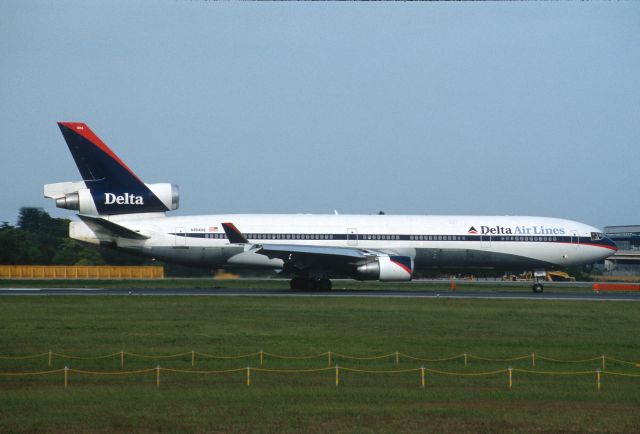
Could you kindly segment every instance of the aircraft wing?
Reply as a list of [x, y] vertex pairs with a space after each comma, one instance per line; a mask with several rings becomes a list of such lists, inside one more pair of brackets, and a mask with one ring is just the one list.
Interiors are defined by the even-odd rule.
[[285, 270], [294, 268], [300, 270], [315, 268], [319, 268], [338, 272], [349, 273], [359, 263], [363, 262], [367, 257], [374, 256], [375, 253], [353, 248], [330, 247], [303, 245], [275, 244], [257, 244], [253, 246], [253, 252], [266, 256], [271, 259], [277, 258], [282, 260], [285, 264]]
[[[395, 280], [409, 280], [413, 271], [413, 258], [399, 255], [394, 252], [380, 251], [350, 247], [321, 246], [290, 244], [255, 244], [250, 242], [233, 223], [222, 223], [222, 224], [230, 243], [250, 246], [249, 250], [272, 259], [281, 259], [284, 264], [283, 270], [287, 272], [300, 272], [306, 270], [320, 270], [328, 271], [332, 274], [345, 275], [352, 275], [357, 271], [361, 273], [372, 273], [381, 278], [401, 276]], [[373, 263], [379, 264], [381, 260], [384, 265], [373, 265], [370, 270], [367, 265]], [[364, 271], [358, 268], [364, 266]]]
[[324, 262], [331, 262], [335, 261], [344, 262], [355, 262], [371, 255], [362, 250], [350, 248], [330, 247], [303, 245], [271, 244], [260, 244], [256, 246], [255, 252], [266, 256], [271, 259], [276, 258], [282, 259], [286, 261], [304, 257], [311, 258], [315, 258]]
[[[323, 262], [351, 262], [356, 261], [368, 256], [363, 250], [350, 248], [282, 244], [254, 244], [252, 250], [256, 253], [262, 254], [272, 259], [276, 258], [288, 261], [304, 258], [310, 259], [314, 258]], [[251, 244], [247, 239], [233, 223], [221, 223], [224, 230], [230, 243], [235, 244]]]

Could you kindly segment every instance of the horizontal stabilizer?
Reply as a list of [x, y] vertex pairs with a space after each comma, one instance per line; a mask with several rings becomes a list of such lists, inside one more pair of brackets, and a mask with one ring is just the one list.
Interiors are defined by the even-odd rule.
[[75, 182], [66, 182], [47, 184], [44, 185], [44, 197], [56, 199], [65, 197], [68, 194], [77, 193], [81, 189], [87, 188], [84, 181], [77, 181]]
[[100, 217], [96, 217], [78, 214], [78, 217], [93, 230], [98, 233], [114, 237], [133, 239], [139, 240], [148, 239], [149, 237], [113, 222]]

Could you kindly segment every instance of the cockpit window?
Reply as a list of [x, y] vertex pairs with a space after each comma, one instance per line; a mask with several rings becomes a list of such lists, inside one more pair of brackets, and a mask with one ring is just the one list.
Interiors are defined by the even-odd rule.
[[605, 238], [605, 234], [600, 232], [591, 232], [591, 240], [594, 241], [603, 240], [601, 239]]

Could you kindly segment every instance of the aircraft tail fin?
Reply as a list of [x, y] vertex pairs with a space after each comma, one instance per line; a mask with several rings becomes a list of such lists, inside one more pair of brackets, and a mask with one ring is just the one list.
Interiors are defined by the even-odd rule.
[[[177, 186], [170, 184], [155, 184], [147, 185], [84, 123], [74, 122], [59, 122], [58, 125], [75, 161], [95, 207], [95, 211], [100, 215], [163, 212], [177, 208], [178, 195]], [[72, 198], [68, 203], [75, 203]], [[79, 210], [83, 212], [82, 203]], [[82, 201], [82, 193], [79, 200]]]

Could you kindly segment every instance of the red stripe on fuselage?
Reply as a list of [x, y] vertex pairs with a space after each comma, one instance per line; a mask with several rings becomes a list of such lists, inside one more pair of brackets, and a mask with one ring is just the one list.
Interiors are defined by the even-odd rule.
[[391, 258], [390, 261], [397, 265], [407, 272], [410, 276], [412, 274], [412, 270], [411, 270], [403, 264], [399, 262], [392, 260]]
[[64, 126], [89, 141], [100, 149], [124, 168], [133, 176], [142, 183], [142, 181], [109, 147], [84, 123], [76, 122], [59, 122], [59, 124]]
[[576, 245], [576, 246], [581, 245], [591, 246], [595, 247], [606, 248], [614, 251], [618, 251], [620, 249], [619, 248], [612, 246], [600, 244], [590, 243], [580, 243], [560, 242], [554, 242], [557, 244]]

